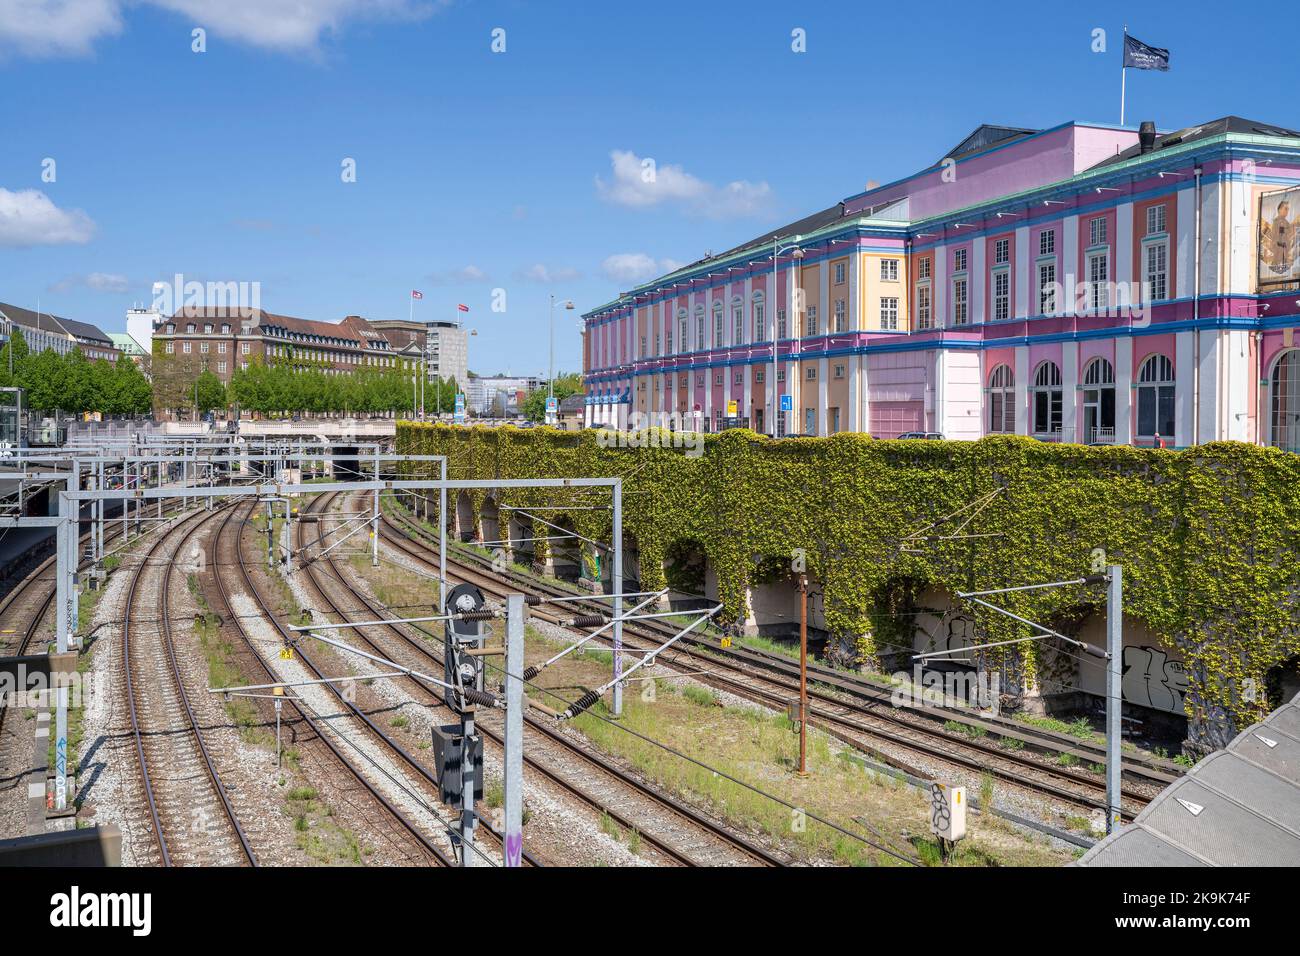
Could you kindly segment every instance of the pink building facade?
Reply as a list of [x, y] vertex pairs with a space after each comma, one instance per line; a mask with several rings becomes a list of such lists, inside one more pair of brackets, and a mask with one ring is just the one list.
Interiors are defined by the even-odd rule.
[[636, 288], [585, 314], [586, 424], [622, 428], [655, 425], [710, 431], [738, 425], [775, 435], [864, 432], [883, 439], [920, 431], [962, 440], [1009, 432], [1051, 441], [1178, 446], [1228, 438], [1300, 450], [1300, 288], [1300, 133], [1232, 116], [1168, 134], [1074, 123], [1038, 131], [981, 126], [935, 165]]

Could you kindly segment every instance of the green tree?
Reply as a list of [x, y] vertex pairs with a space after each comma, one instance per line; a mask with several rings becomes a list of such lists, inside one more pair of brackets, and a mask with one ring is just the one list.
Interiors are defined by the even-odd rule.
[[[572, 395], [584, 393], [584, 389], [580, 373], [562, 373], [556, 376], [553, 386], [554, 397], [559, 401]], [[533, 421], [543, 421], [545, 417], [547, 391], [545, 387], [541, 387], [528, 394], [522, 407], [522, 411], [525, 417]]]
[[14, 326], [11, 338], [0, 351], [0, 386], [11, 387], [21, 384], [23, 377], [25, 364], [29, 356], [29, 350], [21, 329]]
[[226, 388], [219, 378], [212, 372], [205, 368], [196, 379], [194, 387], [195, 403], [200, 413], [204, 414], [215, 409], [225, 409], [227, 403]]

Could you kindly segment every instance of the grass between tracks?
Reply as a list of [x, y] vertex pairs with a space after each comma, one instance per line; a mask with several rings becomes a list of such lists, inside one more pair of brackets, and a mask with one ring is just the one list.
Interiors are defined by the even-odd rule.
[[[571, 724], [600, 750], [622, 761], [662, 788], [752, 834], [778, 844], [802, 862], [845, 865], [890, 865], [897, 861], [858, 840], [810, 818], [813, 813], [879, 843], [888, 843], [927, 864], [939, 864], [938, 847], [928, 833], [928, 796], [887, 774], [868, 769], [862, 756], [815, 729], [808, 735], [808, 778], [796, 776], [800, 739], [788, 717], [722, 699], [710, 688], [662, 674], [631, 682], [624, 698], [624, 715], [613, 722], [603, 701]], [[1052, 847], [1046, 839], [1027, 835], [994, 818], [971, 815], [968, 838], [959, 844], [950, 866], [1061, 865], [1073, 857]], [[608, 678], [612, 655], [604, 648], [577, 651], [546, 670], [538, 680], [546, 689], [529, 689], [530, 696], [557, 709]], [[393, 610], [430, 604], [435, 584], [388, 562], [373, 570], [365, 557], [351, 560], [351, 569], [366, 580], [378, 598]], [[528, 663], [543, 661], [562, 646], [530, 627], [525, 638]], [[489, 668], [500, 668], [501, 658], [489, 657]], [[746, 782], [764, 793], [757, 793], [727, 777]], [[489, 684], [495, 683], [500, 670], [489, 670]], [[620, 835], [629, 841], [640, 836]]]

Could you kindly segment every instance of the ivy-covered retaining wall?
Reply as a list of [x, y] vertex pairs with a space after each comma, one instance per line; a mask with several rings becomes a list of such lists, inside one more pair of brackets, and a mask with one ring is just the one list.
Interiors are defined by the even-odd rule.
[[[448, 455], [450, 478], [625, 476], [625, 530], [639, 551], [644, 588], [663, 587], [665, 558], [679, 542], [699, 542], [716, 571], [727, 623], [745, 620], [748, 587], [787, 569], [794, 549], [805, 549], [809, 569], [823, 584], [827, 628], [856, 642], [864, 663], [912, 630], [899, 611], [922, 586], [971, 591], [1076, 578], [1088, 572], [1093, 549], [1104, 548], [1108, 562], [1124, 565], [1125, 617], [1139, 619], [1186, 659], [1190, 685], [1185, 697], [1191, 742], [1198, 748], [1218, 747], [1270, 709], [1269, 679], [1300, 652], [1300, 456], [1238, 443], [1214, 443], [1183, 451], [1049, 444], [1018, 437], [991, 437], [976, 442], [880, 441], [861, 435], [772, 440], [742, 429], [705, 437], [699, 456], [673, 448], [669, 433], [640, 433], [640, 447], [602, 447], [597, 433], [400, 423], [399, 452]], [[1104, 587], [1008, 593], [999, 602], [1019, 615], [1065, 628], [1104, 606]], [[975, 536], [923, 541], [913, 553], [900, 539], [996, 490], [1001, 490], [963, 532]], [[1024, 687], [1034, 687], [1043, 644], [1031, 642], [1008, 648], [1000, 661]], [[566, 514], [579, 534], [608, 541], [611, 518], [606, 510], [574, 510]], [[976, 613], [980, 638], [995, 640], [1026, 636], [1006, 617]], [[556, 504], [554, 492], [499, 491], [498, 504]], [[476, 523], [486, 494], [475, 492], [470, 499]]]

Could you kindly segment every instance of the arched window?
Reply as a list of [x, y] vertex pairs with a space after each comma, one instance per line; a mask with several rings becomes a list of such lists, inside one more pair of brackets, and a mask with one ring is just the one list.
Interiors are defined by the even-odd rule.
[[989, 432], [994, 433], [1014, 433], [1016, 426], [1016, 406], [1014, 390], [1014, 373], [1008, 365], [1003, 364], [996, 367], [991, 375], [989, 385]]
[[755, 292], [752, 301], [752, 324], [753, 332], [751, 341], [756, 343], [767, 341], [767, 334], [765, 315], [765, 297], [763, 292]]
[[1173, 439], [1175, 429], [1174, 414], [1175, 379], [1173, 363], [1166, 356], [1156, 354], [1149, 357], [1141, 366], [1137, 387], [1138, 437], [1152, 439], [1159, 436], [1168, 440]]
[[1038, 435], [1060, 435], [1062, 427], [1063, 394], [1060, 368], [1056, 363], [1048, 361], [1039, 365], [1035, 374], [1033, 393], [1033, 402], [1034, 414], [1033, 421], [1034, 433]]
[[1270, 445], [1292, 452], [1300, 452], [1300, 350], [1292, 350], [1284, 353], [1275, 364], [1270, 380], [1270, 398], [1271, 424]]
[[1108, 360], [1099, 357], [1094, 359], [1086, 366], [1084, 374], [1084, 441], [1089, 444], [1114, 442], [1115, 436], [1115, 391], [1113, 366]]

